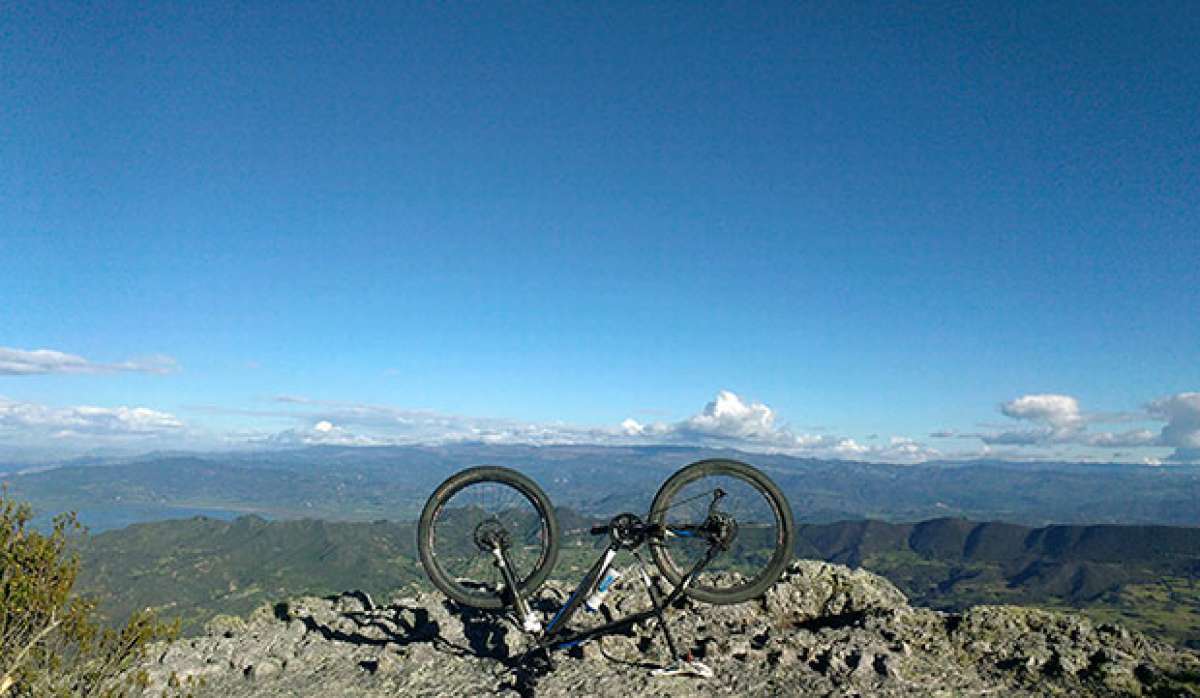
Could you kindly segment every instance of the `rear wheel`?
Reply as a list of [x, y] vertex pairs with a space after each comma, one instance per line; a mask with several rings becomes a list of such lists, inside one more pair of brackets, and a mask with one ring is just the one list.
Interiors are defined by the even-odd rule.
[[715, 604], [735, 604], [759, 596], [777, 581], [791, 556], [795, 535], [792, 513], [786, 499], [778, 488], [764, 473], [745, 463], [724, 458], [695, 462], [678, 471], [665, 482], [653, 500], [648, 521], [665, 527], [666, 536], [651, 543], [652, 556], [664, 576], [676, 586], [712, 548], [714, 555], [684, 593], [698, 600]]
[[432, 583], [450, 598], [464, 605], [488, 609], [498, 609], [509, 604], [511, 595], [504, 587], [503, 577], [496, 565], [492, 548], [497, 544], [503, 547], [522, 595], [529, 595], [537, 589], [551, 572], [558, 554], [559, 526], [548, 497], [531, 479], [511, 469], [492, 466], [483, 466], [460, 471], [440, 485], [426, 503], [418, 525], [418, 545], [421, 561]]

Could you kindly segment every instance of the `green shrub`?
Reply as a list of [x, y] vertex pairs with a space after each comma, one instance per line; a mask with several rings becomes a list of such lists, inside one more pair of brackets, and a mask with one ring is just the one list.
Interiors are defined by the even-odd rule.
[[28, 505], [12, 501], [5, 491], [0, 491], [0, 698], [15, 696], [123, 696], [137, 693], [146, 683], [145, 673], [134, 668], [153, 641], [175, 637], [179, 626], [161, 624], [150, 610], [134, 614], [122, 629], [107, 628], [97, 620], [94, 602], [71, 593], [79, 568], [78, 558], [69, 550], [70, 538], [82, 530], [73, 512], [57, 516], [48, 535], [28, 526], [33, 512]]

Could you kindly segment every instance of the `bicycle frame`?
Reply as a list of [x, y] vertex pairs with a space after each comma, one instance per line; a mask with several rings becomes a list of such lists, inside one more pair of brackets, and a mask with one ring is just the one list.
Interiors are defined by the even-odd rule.
[[[645, 540], [641, 540], [631, 547], [613, 537], [600, 558], [594, 563], [566, 602], [540, 632], [533, 630], [538, 636], [538, 644], [526, 654], [544, 650], [568, 649], [600, 636], [621, 632], [640, 622], [656, 617], [662, 630], [672, 657], [680, 656], [665, 621], [663, 611], [683, 594], [686, 588], [713, 558], [718, 546], [711, 543], [707, 552], [680, 581], [665, 599], [661, 599], [637, 550]], [[632, 614], [591, 629], [575, 632], [566, 632], [567, 625], [610, 568], [617, 552], [628, 547], [637, 562], [638, 573], [651, 598], [652, 608]], [[506, 554], [501, 547], [493, 551], [508, 587], [512, 592], [515, 607], [522, 620], [526, 622], [525, 629], [531, 631], [526, 619], [531, 618], [529, 606], [512, 578]], [[694, 535], [690, 530], [677, 533], [667, 531], [665, 535]]]
[[[592, 535], [607, 534], [609, 541], [577, 551], [599, 555], [566, 600], [547, 610], [539, 600], [536, 612], [531, 601], [554, 568], [563, 534], [547, 495], [530, 479], [514, 470], [498, 466], [477, 466], [452, 475], [427, 500], [418, 525], [418, 550], [432, 582], [452, 600], [468, 608], [496, 609], [520, 631], [530, 636], [529, 651], [507, 662], [531, 681], [554, 665], [554, 650], [571, 648], [607, 634], [633, 634], [635, 624], [657, 634], [650, 619], [655, 618], [673, 657], [670, 665], [653, 669], [658, 676], [688, 675], [711, 677], [713, 671], [687, 654], [681, 657], [665, 618], [667, 605], [681, 606], [682, 596], [716, 604], [742, 603], [765, 591], [782, 574], [795, 539], [794, 524], [787, 500], [768, 477], [748, 464], [723, 459], [707, 459], [690, 464], [672, 474], [655, 495], [647, 521], [630, 512], [619, 513], [602, 526], [590, 526]], [[619, 551], [629, 551], [636, 563], [636, 573], [628, 570], [627, 578], [639, 577], [651, 604], [649, 610], [624, 611], [624, 617], [615, 620], [615, 607], [601, 603], [617, 573], [611, 568]], [[437, 531], [441, 512], [461, 490], [489, 484], [506, 492], [473, 505], [469, 495], [455, 502], [466, 512], [443, 520], [446, 544], [439, 551]], [[743, 500], [735, 489], [732, 506], [724, 505], [726, 481], [747, 487], [746, 503], [761, 510], [740, 523], [734, 512]], [[578, 625], [573, 623], [581, 605], [603, 616]], [[775, 529], [737, 544], [743, 527]], [[723, 568], [712, 584], [699, 578], [716, 567]], [[529, 529], [530, 512], [520, 506], [523, 500], [531, 507], [538, 526]], [[477, 564], [491, 558], [493, 575], [485, 566], [481, 578]], [[651, 546], [652, 562], [645, 559], [645, 544]], [[516, 509], [504, 499], [518, 496]], [[717, 559], [729, 555], [729, 568]], [[651, 562], [661, 575], [652, 578]], [[477, 497], [492, 491], [476, 488]], [[488, 502], [499, 507], [489, 513]], [[677, 509], [692, 502], [690, 510]]]

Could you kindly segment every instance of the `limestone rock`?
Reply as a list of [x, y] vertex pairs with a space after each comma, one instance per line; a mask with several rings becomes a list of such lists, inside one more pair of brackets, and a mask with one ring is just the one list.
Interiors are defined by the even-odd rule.
[[[554, 655], [552, 669], [539, 673], [517, 662], [531, 642], [513, 623], [495, 614], [460, 607], [436, 593], [410, 595], [379, 605], [360, 591], [327, 598], [303, 597], [263, 607], [244, 620], [225, 617], [212, 620], [205, 635], [158, 647], [144, 667], [152, 683], [146, 694], [156, 696], [183, 687], [196, 697], [301, 696], [627, 695], [862, 696], [1004, 695], [1029, 696], [1200, 695], [1200, 660], [1196, 655], [1113, 625], [1097, 625], [1080, 616], [1018, 607], [983, 606], [958, 615], [911, 607], [894, 585], [871, 573], [821, 562], [796, 561], [761, 599], [733, 606], [712, 606], [684, 600], [666, 613], [677, 642], [714, 670], [714, 678], [653, 677], [648, 668], [669, 661], [655, 621], [644, 622], [626, 634], [606, 637]], [[650, 607], [637, 581], [622, 579], [608, 599], [609, 609], [621, 615]], [[570, 590], [551, 582], [542, 589], [535, 605], [549, 616]], [[604, 622], [601, 614], [578, 614], [578, 627]]]

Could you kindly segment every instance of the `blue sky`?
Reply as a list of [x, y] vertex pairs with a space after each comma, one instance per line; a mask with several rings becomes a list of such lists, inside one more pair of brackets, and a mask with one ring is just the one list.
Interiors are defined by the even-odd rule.
[[513, 440], [708, 441], [874, 460], [983, 455], [1133, 460], [1189, 457], [1200, 450], [1200, 127], [1200, 15], [1190, 3], [903, 5], [631, 5], [169, 4], [78, 7], [17, 3], [0, 8], [0, 449], [71, 451], [96, 448], [207, 447], [287, 441], [400, 442], [478, 436]]

